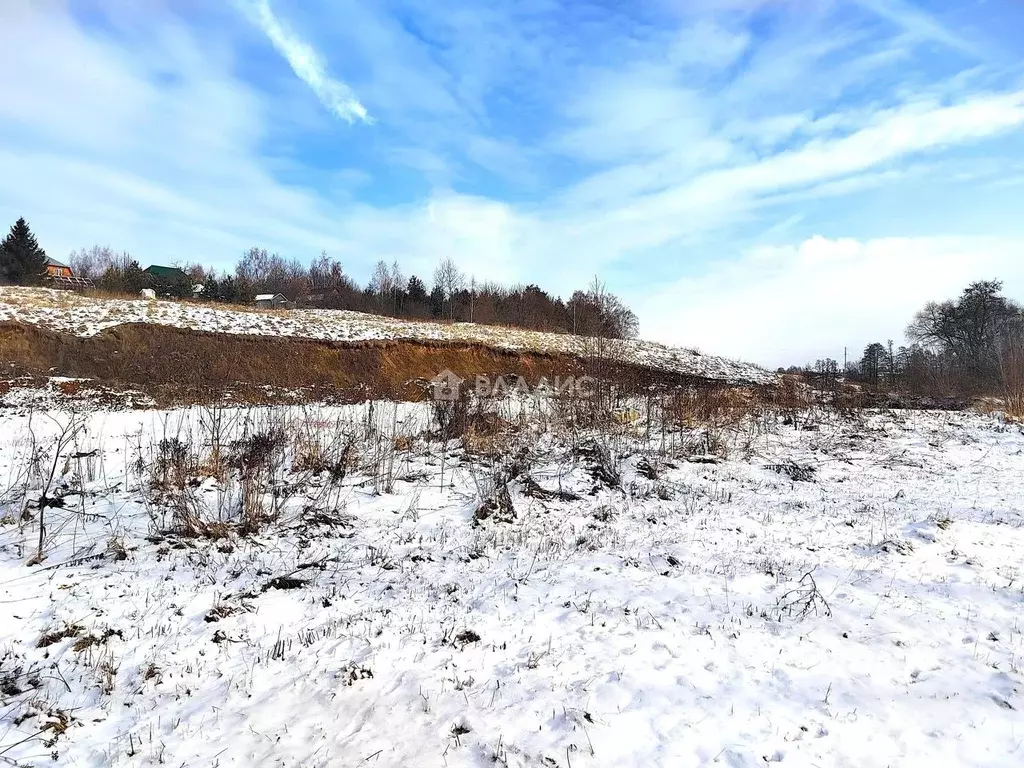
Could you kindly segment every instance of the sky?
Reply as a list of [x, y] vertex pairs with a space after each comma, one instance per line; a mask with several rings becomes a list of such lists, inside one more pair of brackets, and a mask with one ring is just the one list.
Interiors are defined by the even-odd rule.
[[905, 325], [925, 301], [953, 297], [973, 279], [1002, 278], [1008, 295], [1024, 300], [1024, 1], [1006, 0], [912, 2], [908, 0], [441, 0], [1, 0], [0, 5], [0, 229], [24, 215], [51, 256], [99, 243], [130, 252], [141, 264], [198, 262], [228, 269], [253, 244], [307, 262], [325, 250], [363, 283], [381, 258], [429, 280], [440, 257], [451, 257], [476, 280], [533, 283], [564, 297], [599, 276], [638, 313], [641, 336], [776, 367], [858, 354], [872, 340], [902, 342]]

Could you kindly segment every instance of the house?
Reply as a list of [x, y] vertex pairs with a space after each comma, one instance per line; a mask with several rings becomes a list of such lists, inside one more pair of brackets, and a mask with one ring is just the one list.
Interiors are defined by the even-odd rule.
[[186, 297], [192, 294], [192, 280], [181, 268], [156, 265], [151, 265], [142, 271], [146, 285], [154, 290], [160, 296]]
[[59, 277], [68, 278], [73, 277], [73, 272], [69, 266], [51, 257], [47, 257], [46, 262], [46, 275], [49, 277]]
[[254, 305], [259, 308], [271, 309], [288, 308], [292, 303], [281, 293], [275, 294], [260, 294], [255, 296], [254, 301]]
[[74, 276], [72, 269], [67, 265], [51, 257], [47, 257], [45, 278], [47, 286], [59, 290], [84, 291], [93, 289], [95, 285], [91, 279]]
[[164, 285], [181, 283], [190, 281], [186, 273], [179, 268], [156, 265], [151, 265], [143, 271], [150, 279], [154, 283]]

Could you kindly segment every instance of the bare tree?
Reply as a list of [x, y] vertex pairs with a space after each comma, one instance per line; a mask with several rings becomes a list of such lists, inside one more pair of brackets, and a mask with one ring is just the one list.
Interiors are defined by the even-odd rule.
[[434, 285], [443, 292], [445, 301], [449, 303], [449, 318], [454, 319], [454, 297], [457, 292], [463, 289], [465, 282], [465, 276], [450, 257], [445, 257], [440, 262], [434, 273]]
[[586, 293], [578, 291], [574, 294], [567, 308], [571, 315], [571, 327], [573, 333], [610, 339], [624, 339], [636, 337], [638, 330], [638, 322], [635, 314], [616, 296], [609, 291], [605, 283], [595, 276]]
[[384, 296], [390, 293], [392, 284], [390, 269], [385, 261], [379, 260], [375, 266], [368, 286], [374, 293]]
[[370, 292], [374, 294], [376, 303], [381, 313], [390, 313], [395, 307], [395, 291], [396, 287], [392, 272], [385, 260], [379, 260], [376, 264], [368, 286]]
[[397, 316], [399, 314], [406, 278], [401, 269], [396, 259], [391, 266], [390, 276], [392, 289], [391, 288], [393, 314]]
[[72, 251], [69, 256], [69, 265], [75, 275], [79, 277], [97, 280], [117, 261], [117, 257], [112, 249], [108, 246], [93, 245], [91, 248]]
[[326, 251], [322, 251], [320, 257], [312, 262], [308, 272], [308, 286], [313, 292], [336, 291], [343, 290], [349, 292], [354, 292], [358, 289], [353, 280], [346, 275], [340, 262], [329, 257]]

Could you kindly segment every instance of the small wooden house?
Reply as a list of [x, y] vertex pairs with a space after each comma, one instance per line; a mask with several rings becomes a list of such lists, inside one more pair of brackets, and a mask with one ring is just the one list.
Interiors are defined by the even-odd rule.
[[51, 257], [47, 257], [46, 264], [45, 284], [49, 287], [60, 290], [77, 291], [91, 290], [95, 287], [94, 282], [90, 279], [75, 276], [72, 269], [67, 265]]
[[288, 308], [290, 305], [289, 299], [280, 293], [274, 294], [260, 294], [255, 296], [254, 301], [254, 305], [259, 308], [268, 309], [279, 309]]
[[68, 278], [73, 277], [73, 272], [69, 266], [51, 257], [47, 257], [46, 264], [46, 275], [49, 277], [55, 277]]

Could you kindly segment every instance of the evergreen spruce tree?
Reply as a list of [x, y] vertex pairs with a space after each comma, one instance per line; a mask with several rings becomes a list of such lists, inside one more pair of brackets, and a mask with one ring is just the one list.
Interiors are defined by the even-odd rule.
[[46, 269], [46, 254], [40, 247], [24, 218], [20, 218], [11, 228], [10, 232], [0, 245], [0, 273], [6, 282], [19, 285], [37, 285], [42, 283]]

